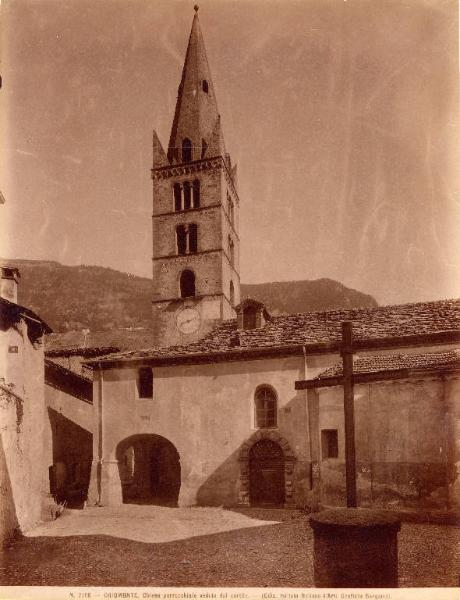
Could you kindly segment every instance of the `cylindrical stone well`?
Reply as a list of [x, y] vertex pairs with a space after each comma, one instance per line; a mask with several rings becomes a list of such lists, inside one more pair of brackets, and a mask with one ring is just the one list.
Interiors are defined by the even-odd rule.
[[310, 516], [310, 525], [314, 532], [314, 579], [316, 587], [364, 587], [398, 587], [398, 563], [397, 534], [400, 529], [400, 520], [384, 512], [358, 508], [341, 508], [322, 511]]

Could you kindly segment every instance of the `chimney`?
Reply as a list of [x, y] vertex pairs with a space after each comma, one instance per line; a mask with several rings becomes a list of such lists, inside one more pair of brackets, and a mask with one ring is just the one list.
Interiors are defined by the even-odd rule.
[[1, 266], [0, 269], [1, 273], [0, 284], [0, 297], [17, 304], [18, 296], [17, 292], [18, 288], [18, 283], [20, 275], [19, 271], [16, 267]]

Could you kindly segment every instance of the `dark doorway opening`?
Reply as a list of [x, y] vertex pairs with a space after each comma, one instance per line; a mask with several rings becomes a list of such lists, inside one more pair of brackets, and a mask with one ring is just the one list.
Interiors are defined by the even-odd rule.
[[167, 506], [177, 506], [181, 482], [181, 476], [180, 457], [175, 447], [169, 440], [158, 435], [147, 434], [133, 436], [120, 443], [117, 449], [117, 456], [124, 503], [145, 504], [153, 504]]
[[251, 506], [283, 506], [285, 501], [284, 453], [282, 449], [277, 443], [267, 439], [263, 439], [255, 443], [251, 448], [249, 454], [249, 468], [250, 478], [249, 493]]

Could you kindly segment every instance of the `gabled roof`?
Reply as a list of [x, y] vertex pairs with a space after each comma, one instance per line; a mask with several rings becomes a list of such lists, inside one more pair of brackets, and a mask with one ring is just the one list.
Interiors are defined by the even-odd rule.
[[105, 364], [129, 360], [149, 360], [154, 364], [168, 364], [180, 362], [197, 362], [261, 357], [271, 355], [285, 355], [301, 353], [304, 346], [308, 353], [338, 351], [341, 340], [341, 322], [353, 321], [353, 334], [357, 347], [397, 347], [421, 345], [431, 342], [442, 343], [452, 343], [460, 339], [460, 300], [444, 300], [440, 301], [390, 306], [304, 313], [273, 317], [261, 328], [249, 330], [238, 330], [236, 319], [224, 321], [199, 341], [185, 345], [159, 348], [134, 349], [87, 362]]

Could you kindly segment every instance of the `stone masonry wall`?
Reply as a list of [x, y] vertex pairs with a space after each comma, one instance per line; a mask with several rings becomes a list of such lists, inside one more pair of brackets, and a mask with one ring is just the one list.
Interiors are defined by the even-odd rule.
[[[44, 402], [44, 359], [43, 348], [41, 344], [32, 345], [27, 335], [27, 328], [23, 321], [16, 326], [0, 332], [1, 373], [0, 392], [1, 432], [0, 469], [0, 541], [5, 541], [13, 534], [16, 527], [25, 530], [40, 520], [43, 500], [47, 487], [47, 472], [48, 456], [45, 451], [44, 440], [45, 407]], [[10, 352], [11, 348], [17, 348], [17, 352]]]

